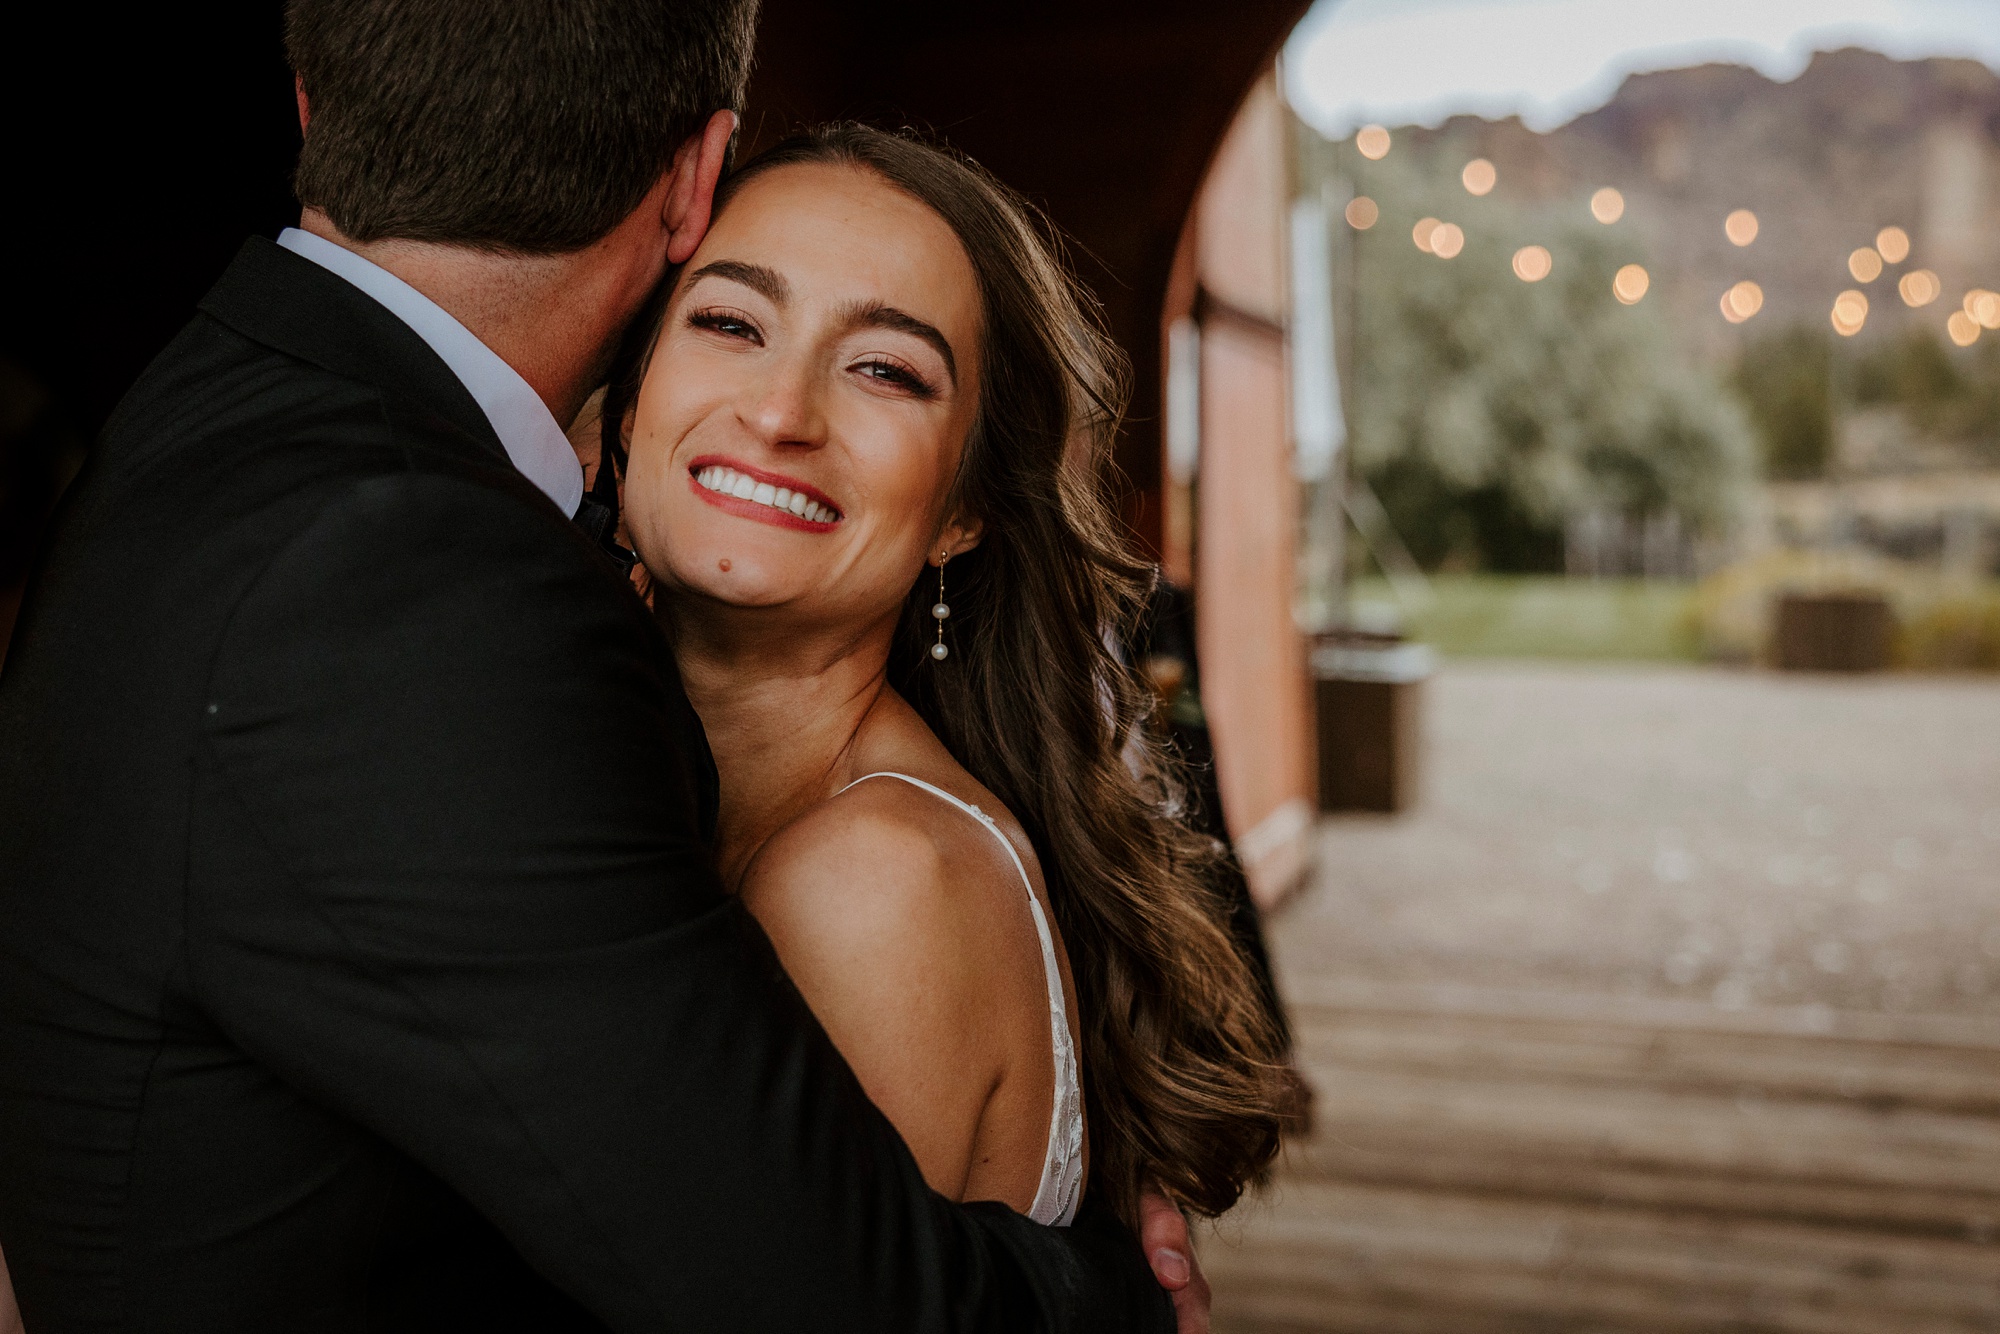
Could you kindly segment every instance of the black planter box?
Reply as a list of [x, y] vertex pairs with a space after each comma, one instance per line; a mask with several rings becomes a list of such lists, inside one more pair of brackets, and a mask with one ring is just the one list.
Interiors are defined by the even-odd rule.
[[1396, 813], [1415, 805], [1419, 788], [1423, 684], [1433, 671], [1434, 657], [1426, 645], [1333, 639], [1321, 642], [1314, 651], [1319, 807], [1324, 812], [1354, 811]]
[[1837, 594], [1782, 594], [1776, 601], [1774, 612], [1773, 661], [1780, 670], [1828, 672], [1873, 672], [1890, 667], [1894, 621], [1887, 599], [1876, 593], [1841, 593]]

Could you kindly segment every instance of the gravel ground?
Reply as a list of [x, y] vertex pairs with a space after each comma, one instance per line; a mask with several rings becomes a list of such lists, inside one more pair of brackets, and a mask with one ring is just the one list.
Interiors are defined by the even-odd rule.
[[1839, 1009], [2000, 1017], [2000, 682], [1990, 678], [1806, 677], [1707, 668], [1453, 663], [1427, 687], [1424, 792], [1419, 809], [1398, 818], [1338, 817], [1324, 823], [1316, 881], [1273, 925], [1273, 946], [1285, 975], [1592, 992], [1703, 1001], [1728, 1009], [1815, 1004]]

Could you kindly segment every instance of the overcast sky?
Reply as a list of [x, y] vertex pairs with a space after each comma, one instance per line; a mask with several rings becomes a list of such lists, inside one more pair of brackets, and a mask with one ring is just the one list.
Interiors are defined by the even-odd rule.
[[1606, 102], [1626, 74], [1723, 60], [1752, 65], [1778, 81], [1797, 76], [1814, 51], [1861, 45], [1904, 58], [1938, 55], [1973, 56], [2000, 70], [2000, 0], [1320, 0], [1288, 42], [1283, 66], [1288, 96], [1302, 117], [1333, 138], [1366, 123], [1435, 125], [1454, 113], [1471, 112], [1495, 118], [1518, 112], [1533, 129], [1549, 129]]

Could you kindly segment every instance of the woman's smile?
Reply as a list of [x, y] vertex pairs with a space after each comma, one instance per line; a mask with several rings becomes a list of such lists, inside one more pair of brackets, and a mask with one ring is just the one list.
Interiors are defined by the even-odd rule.
[[841, 521], [841, 511], [824, 493], [802, 481], [720, 456], [706, 455], [694, 460], [688, 467], [689, 482], [700, 498], [727, 512], [761, 522], [805, 532], [821, 533], [830, 531]]

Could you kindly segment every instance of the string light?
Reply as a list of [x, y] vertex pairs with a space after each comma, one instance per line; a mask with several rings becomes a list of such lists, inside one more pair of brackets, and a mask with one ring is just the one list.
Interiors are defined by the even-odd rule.
[[1725, 235], [1737, 247], [1747, 247], [1755, 241], [1760, 231], [1759, 221], [1755, 213], [1748, 209], [1737, 209], [1728, 215], [1724, 223]]
[[1953, 311], [1947, 321], [1947, 332], [1953, 343], [1961, 347], [1971, 346], [1980, 336], [1982, 327], [1979, 322], [1964, 311]]
[[1883, 270], [1883, 257], [1872, 247], [1862, 247], [1853, 251], [1848, 258], [1847, 267], [1855, 282], [1870, 283], [1880, 276]]
[[1902, 298], [1907, 305], [1914, 308], [1925, 306], [1936, 300], [1942, 291], [1942, 284], [1935, 272], [1925, 269], [1918, 269], [1905, 274], [1897, 286]]
[[1521, 280], [1528, 283], [1539, 282], [1550, 274], [1553, 266], [1551, 252], [1539, 245], [1530, 245], [1517, 250], [1512, 259], [1513, 272]]
[[1359, 231], [1369, 230], [1379, 219], [1380, 211], [1378, 206], [1372, 198], [1365, 196], [1357, 196], [1348, 203], [1344, 211], [1344, 217], [1351, 227]]
[[1448, 260], [1454, 258], [1462, 251], [1465, 239], [1462, 229], [1455, 224], [1441, 223], [1430, 233], [1428, 249], [1437, 257]]
[[1759, 312], [1764, 300], [1764, 295], [1759, 284], [1746, 280], [1733, 285], [1721, 297], [1721, 309], [1724, 317], [1730, 324], [1741, 324]]
[[1596, 191], [1591, 198], [1589, 207], [1593, 217], [1601, 224], [1610, 225], [1620, 220], [1625, 210], [1625, 201], [1620, 191], [1611, 187], [1605, 187]]
[[1635, 263], [1626, 265], [1619, 269], [1614, 277], [1613, 292], [1617, 300], [1628, 306], [1636, 304], [1645, 296], [1650, 286], [1650, 277], [1645, 268]]
[[1875, 243], [1875, 248], [1886, 261], [1893, 264], [1901, 263], [1908, 257], [1910, 250], [1910, 241], [1907, 233], [1903, 228], [1896, 226], [1886, 226], [1878, 232]]
[[1870, 305], [1865, 295], [1857, 290], [1850, 289], [1842, 292], [1835, 300], [1831, 315], [1833, 326], [1838, 334], [1844, 337], [1853, 337], [1864, 326]]
[[1963, 301], [1963, 312], [1983, 329], [2000, 329], [2000, 295], [1988, 290], [1975, 288], [1967, 292]]
[[1467, 191], [1474, 196], [1485, 196], [1493, 190], [1497, 182], [1497, 170], [1492, 162], [1484, 158], [1475, 158], [1466, 164], [1461, 174], [1461, 181]]
[[1355, 137], [1356, 147], [1363, 157], [1372, 161], [1381, 159], [1387, 155], [1391, 146], [1391, 136], [1386, 128], [1378, 124], [1372, 124], [1360, 128]]
[[1437, 228], [1442, 225], [1439, 220], [1427, 216], [1420, 219], [1412, 228], [1412, 239], [1418, 249], [1426, 253], [1432, 253], [1432, 237]]

